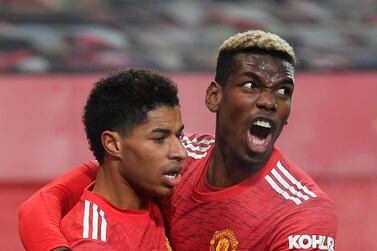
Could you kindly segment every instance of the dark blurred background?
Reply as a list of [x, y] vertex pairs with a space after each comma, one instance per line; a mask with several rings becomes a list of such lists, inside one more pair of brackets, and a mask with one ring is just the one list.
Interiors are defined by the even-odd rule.
[[0, 219], [0, 250], [23, 250], [17, 231], [19, 205], [44, 184], [86, 160], [94, 158], [88, 149], [81, 121], [82, 108], [93, 82], [112, 70], [127, 67], [142, 67], [155, 68], [167, 74], [178, 84], [185, 127], [188, 132], [214, 133], [215, 117], [205, 107], [203, 100], [206, 87], [213, 78], [218, 48], [224, 39], [236, 33], [250, 29], [262, 29], [280, 35], [292, 44], [299, 60], [291, 117], [277, 144], [290, 159], [307, 171], [333, 200], [338, 211], [339, 223], [336, 250], [347, 251], [363, 250], [377, 251], [377, 122], [377, 0], [258, 0], [254, 1], [176, 0], [132, 1], [120, 0], [0, 0], [0, 191], [3, 210]]
[[143, 66], [157, 68], [166, 71], [213, 71], [218, 46], [226, 37], [246, 29], [263, 29], [280, 35], [292, 43], [300, 60], [299, 68], [303, 70], [336, 70], [375, 69], [377, 65], [377, 2], [373, 0], [266, 0], [248, 1], [244, 0], [228, 1], [215, 0], [191, 1], [165, 0], [141, 1], [111, 0], [0, 0], [0, 72], [35, 73], [58, 72], [92, 72], [127, 66]]

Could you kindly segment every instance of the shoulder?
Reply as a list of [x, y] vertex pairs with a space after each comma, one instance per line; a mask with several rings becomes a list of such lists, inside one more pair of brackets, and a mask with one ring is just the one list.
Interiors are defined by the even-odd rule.
[[322, 198], [316, 198], [299, 205], [288, 213], [284, 215], [274, 227], [270, 235], [270, 242], [273, 250], [301, 249], [316, 250], [334, 250], [337, 230], [337, 216], [333, 204], [329, 200]]
[[[63, 233], [67, 239], [70, 243], [75, 242], [83, 238], [87, 238], [90, 240], [96, 240], [105, 241], [106, 239], [105, 237], [108, 226], [108, 214], [112, 212], [111, 207], [97, 195], [89, 191], [89, 188], [93, 186], [94, 182], [85, 189], [82, 196], [80, 200], [64, 217], [61, 222], [60, 228]], [[95, 231], [90, 234], [91, 231]]]
[[182, 138], [182, 142], [187, 151], [188, 155], [189, 158], [198, 159], [204, 158], [215, 141], [214, 137], [212, 135], [200, 134], [196, 134], [184, 133], [183, 137]]
[[198, 172], [204, 166], [211, 154], [215, 141], [214, 137], [211, 135], [195, 134], [191, 134], [185, 133], [182, 138], [182, 142], [187, 152], [188, 156], [183, 162], [184, 170], [183, 168], [182, 177], [186, 179], [188, 177], [192, 178], [193, 173]]
[[[273, 241], [274, 245], [280, 245], [292, 247], [301, 247], [300, 243], [306, 243], [311, 242], [313, 247], [322, 241], [322, 243], [329, 242], [328, 246], [330, 247], [334, 245], [337, 226], [337, 220], [336, 211], [334, 205], [330, 199], [320, 188], [312, 178], [303, 170], [290, 161], [281, 154], [280, 155], [273, 168], [266, 174], [265, 179], [269, 185], [271, 193], [271, 201], [280, 209], [275, 211], [274, 215], [278, 220], [275, 224], [272, 235], [275, 239]], [[275, 250], [280, 250], [277, 246]], [[323, 249], [327, 251], [333, 249]]]
[[281, 209], [278, 213], [285, 217], [292, 215], [296, 217], [300, 215], [305, 215], [302, 220], [308, 220], [312, 218], [317, 218], [316, 214], [321, 214], [321, 217], [331, 217], [335, 216], [335, 208], [331, 200], [321, 189], [317, 184], [307, 173], [287, 159], [283, 155], [279, 155], [274, 162], [273, 167], [265, 173], [264, 180], [265, 178], [267, 188], [270, 193], [271, 204], [276, 204], [276, 207]]
[[83, 226], [84, 208], [84, 204], [80, 200], [62, 219], [61, 221], [60, 228], [61, 231], [64, 235], [68, 242], [72, 243], [73, 241], [82, 240]]
[[108, 243], [95, 240], [94, 240], [83, 239], [76, 242], [71, 245], [74, 251], [99, 251], [105, 250], [111, 251], [115, 251], [119, 250], [115, 248]]
[[279, 208], [279, 211], [274, 211], [285, 221], [289, 221], [291, 218], [294, 225], [306, 223], [309, 224], [321, 222], [329, 220], [332, 222], [336, 223], [336, 215], [334, 205], [329, 197], [324, 193], [313, 179], [303, 170], [287, 159], [280, 153], [278, 153], [270, 170], [265, 174], [264, 178], [267, 183], [267, 188], [270, 193], [270, 203], [275, 204], [274, 208]]
[[276, 149], [274, 153], [273, 159], [274, 159], [266, 173], [264, 177], [267, 182], [274, 191], [281, 196], [286, 200], [290, 200], [299, 205], [308, 201], [315, 200], [319, 200], [330, 201], [329, 197], [325, 194], [311, 176], [307, 174], [304, 170], [299, 167], [287, 158], [280, 152]]

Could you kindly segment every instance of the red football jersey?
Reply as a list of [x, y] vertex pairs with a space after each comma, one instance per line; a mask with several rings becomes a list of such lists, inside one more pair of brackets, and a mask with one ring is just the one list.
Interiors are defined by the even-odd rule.
[[[289, 161], [276, 148], [267, 164], [256, 174], [236, 185], [225, 189], [218, 189], [209, 186], [204, 179], [213, 148], [214, 139], [207, 135], [185, 135], [183, 141], [189, 156], [184, 162], [184, 169], [181, 182], [176, 189], [171, 197], [161, 202], [164, 217], [168, 227], [173, 250], [264, 250], [334, 250], [335, 235], [337, 222], [334, 210], [333, 204], [308, 175]], [[58, 230], [61, 215], [68, 211], [77, 201], [84, 185], [94, 178], [98, 167], [95, 162], [87, 162], [56, 180], [42, 189], [22, 205], [20, 212], [20, 236], [25, 246], [30, 250], [50, 250], [55, 247], [69, 245]]]
[[274, 149], [271, 157], [267, 164], [256, 174], [238, 184], [225, 189], [219, 189], [211, 187], [205, 182], [205, 175], [212, 152], [214, 140], [211, 136], [190, 135], [184, 137], [183, 141], [188, 151], [189, 158], [185, 160], [182, 181], [169, 199], [162, 202], [161, 207], [168, 230], [173, 250], [250, 250], [257, 251], [280, 250], [334, 250], [336, 227], [337, 221], [333, 204], [308, 175], [285, 158], [278, 150]]
[[71, 247], [75, 250], [126, 250], [135, 251], [144, 250], [148, 251], [171, 250], [169, 243], [165, 235], [164, 226], [160, 211], [155, 203], [151, 203], [147, 210], [125, 210], [117, 208], [99, 195], [90, 191], [94, 184], [91, 184], [84, 192], [80, 200], [66, 216], [62, 220], [60, 228]]

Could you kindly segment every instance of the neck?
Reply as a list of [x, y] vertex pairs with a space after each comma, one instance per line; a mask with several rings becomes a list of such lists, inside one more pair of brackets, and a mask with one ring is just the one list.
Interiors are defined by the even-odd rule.
[[100, 168], [97, 174], [96, 181], [93, 190], [96, 193], [107, 199], [111, 204], [117, 207], [122, 209], [139, 210], [143, 210], [147, 208], [151, 198], [138, 194], [125, 178], [121, 175], [120, 168], [121, 167], [119, 162], [107, 162], [106, 164], [104, 160], [104, 163], [100, 165]]
[[242, 181], [252, 176], [258, 172], [267, 162], [269, 158], [264, 159], [263, 161], [247, 162], [241, 159], [237, 154], [232, 152], [230, 148], [220, 146], [226, 146], [225, 144], [221, 144], [221, 142], [216, 141], [213, 154], [212, 155], [206, 175], [207, 182], [212, 186], [221, 188], [225, 188], [237, 184]]

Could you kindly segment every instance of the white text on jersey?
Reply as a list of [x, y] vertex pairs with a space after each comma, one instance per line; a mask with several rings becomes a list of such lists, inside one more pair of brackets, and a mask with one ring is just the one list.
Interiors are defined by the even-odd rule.
[[292, 235], [288, 237], [289, 247], [289, 249], [308, 249], [315, 248], [321, 250], [323, 250], [334, 251], [334, 245], [335, 243], [334, 238], [326, 236], [320, 235]]

